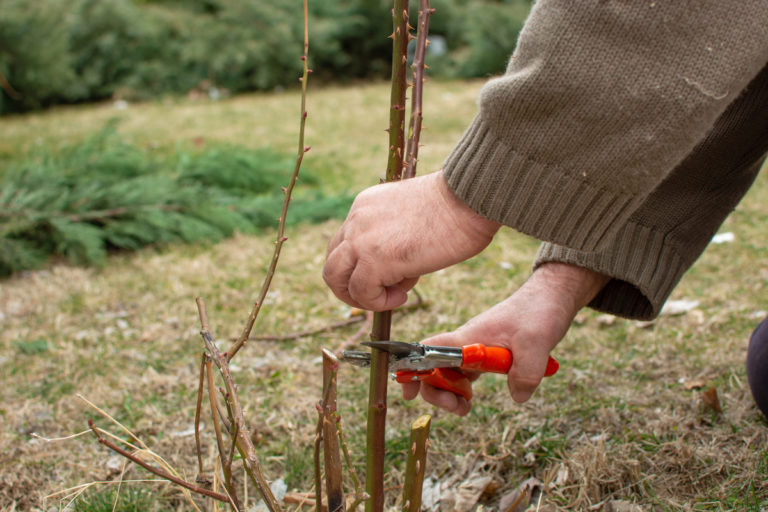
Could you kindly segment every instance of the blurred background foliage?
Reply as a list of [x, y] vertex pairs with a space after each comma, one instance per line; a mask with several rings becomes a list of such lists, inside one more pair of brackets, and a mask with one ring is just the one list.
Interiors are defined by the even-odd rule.
[[[142, 100], [162, 95], [198, 92], [213, 95], [294, 86], [299, 75], [302, 34], [300, 2], [253, 0], [0, 0], [0, 114], [35, 110], [56, 104], [95, 101], [111, 98]], [[436, 51], [428, 58], [432, 76], [471, 78], [502, 72], [530, 7], [531, 0], [431, 0], [437, 11], [432, 18], [430, 30]], [[391, 0], [323, 0], [310, 3], [310, 60], [317, 80], [336, 83], [360, 79], [387, 79], [392, 48], [389, 36]], [[418, 15], [415, 5], [411, 16]]]

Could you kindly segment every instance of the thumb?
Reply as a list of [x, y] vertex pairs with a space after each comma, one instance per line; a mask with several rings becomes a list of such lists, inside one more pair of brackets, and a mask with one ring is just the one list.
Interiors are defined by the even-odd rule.
[[456, 347], [462, 347], [472, 343], [468, 338], [461, 333], [461, 329], [449, 332], [441, 333], [427, 338], [419, 342], [424, 345]]
[[525, 402], [531, 397], [543, 378], [546, 369], [548, 358], [548, 352], [536, 350], [536, 345], [529, 348], [531, 349], [523, 350], [518, 349], [513, 355], [513, 362], [508, 375], [508, 386], [510, 394], [515, 401], [519, 403]]

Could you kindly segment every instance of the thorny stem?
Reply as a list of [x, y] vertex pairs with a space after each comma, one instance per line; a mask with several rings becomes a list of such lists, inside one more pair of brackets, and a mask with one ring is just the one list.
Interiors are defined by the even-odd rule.
[[284, 235], [287, 215], [292, 193], [296, 183], [303, 159], [304, 154], [311, 148], [305, 145], [305, 128], [307, 115], [306, 104], [306, 96], [308, 77], [311, 71], [308, 67], [309, 34], [308, 29], [308, 11], [307, 0], [303, 1], [304, 20], [304, 52], [301, 58], [303, 62], [303, 73], [301, 79], [301, 108], [298, 151], [295, 166], [288, 186], [284, 190], [284, 199], [280, 216], [273, 255], [263, 282], [262, 287], [240, 336], [227, 353], [227, 359], [231, 360], [247, 341], [263, 304], [275, 273], [281, 250], [284, 243], [287, 239]]
[[[366, 491], [370, 497], [366, 504], [366, 512], [382, 512], [384, 504], [384, 488], [383, 484], [384, 474], [385, 442], [387, 399], [388, 370], [389, 355], [384, 351], [372, 349], [371, 360], [367, 422], [366, 479]], [[374, 315], [371, 337], [374, 340], [385, 340], [390, 339], [391, 311], [385, 311]]]
[[318, 409], [318, 418], [316, 430], [313, 459], [314, 467], [315, 491], [315, 508], [318, 512], [322, 510], [322, 473], [320, 459], [320, 454], [322, 442], [322, 435], [323, 413], [320, 407]]
[[[333, 323], [313, 329], [309, 329], [286, 334], [262, 335], [249, 337], [249, 340], [266, 341], [290, 341], [349, 326], [357, 323], [370, 322], [368, 313], [360, 315], [356, 315], [351, 318]], [[416, 300], [408, 303], [396, 309], [393, 313], [407, 313], [422, 308], [428, 307], [428, 303], [424, 301], [415, 287], [412, 291], [416, 296]], [[362, 326], [362, 332], [354, 333], [344, 344], [345, 347], [356, 343], [358, 338], [364, 334], [370, 332], [370, 326]], [[236, 337], [231, 340], [236, 342]]]
[[225, 447], [219, 417], [219, 412], [215, 393], [214, 380], [212, 368], [212, 362], [209, 358], [205, 363], [209, 399], [211, 408], [211, 412], [219, 455], [219, 458], [224, 476], [224, 484], [227, 491], [236, 505], [236, 509], [240, 511], [239, 501], [236, 494], [236, 490], [233, 485], [232, 478], [231, 465], [227, 465], [227, 460]]
[[405, 168], [403, 174], [403, 178], [411, 178], [416, 175], [416, 171], [420, 136], [422, 125], [422, 106], [426, 49], [429, 44], [428, 37], [429, 16], [435, 11], [430, 6], [429, 0], [419, 0], [419, 14], [417, 27], [416, 46], [412, 67], [413, 85], [411, 111], [408, 134]]
[[326, 407], [331, 391], [330, 387], [323, 385], [323, 395], [322, 399], [317, 405], [318, 415], [318, 419], [316, 427], [316, 431], [314, 457], [315, 489], [316, 510], [320, 511], [322, 503], [322, 483], [320, 459], [320, 453], [323, 436], [323, 425]]
[[409, 449], [407, 459], [405, 478], [405, 484], [403, 494], [403, 501], [402, 512], [419, 512], [421, 508], [421, 500], [423, 483], [426, 467], [426, 460], [431, 419], [431, 415], [423, 415], [413, 422], [411, 429]]
[[[388, 370], [388, 353], [372, 348], [370, 371], [366, 452], [366, 490], [370, 498], [366, 503], [365, 512], [382, 512], [384, 507], [384, 471]], [[387, 181], [399, 180], [402, 174], [405, 139], [404, 130], [407, 81], [407, 47], [410, 37], [408, 18], [408, 0], [394, 0], [393, 14], [393, 42], [389, 134], [389, 152], [386, 176]], [[371, 340], [387, 340], [390, 336], [392, 311], [374, 313]]]
[[162, 478], [191, 491], [226, 503], [230, 503], [229, 499], [226, 495], [200, 487], [185, 481], [147, 463], [126, 450], [119, 447], [102, 436], [92, 420], [88, 420], [88, 424], [99, 442], [116, 453], [142, 467], [148, 471]]
[[0, 86], [12, 99], [17, 100], [22, 99], [22, 94], [15, 90], [15, 89], [1, 72], [0, 74]]
[[393, 32], [390, 36], [393, 40], [389, 134], [389, 153], [386, 176], [386, 181], [395, 181], [400, 179], [402, 174], [405, 142], [404, 127], [405, 119], [407, 79], [407, 48], [410, 36], [408, 21], [408, 0], [395, 0], [393, 11]]
[[[245, 423], [243, 411], [239, 401], [236, 387], [229, 369], [227, 357], [220, 352], [213, 337], [207, 329], [201, 329], [201, 335], [210, 359], [217, 367], [224, 383], [232, 413], [232, 430], [236, 435], [233, 440], [243, 460], [244, 469], [261, 494], [268, 509], [273, 512], [283, 510], [274, 496], [262, 472], [256, 451], [250, 438], [250, 434]], [[206, 318], [205, 303], [199, 298], [197, 302], [201, 319]]]
[[[203, 472], [203, 468], [200, 437], [200, 421], [202, 405], [204, 383], [205, 379], [205, 365], [207, 357], [204, 352], [201, 357], [200, 372], [198, 391], [195, 415], [195, 439], [198, 462], [198, 476], [202, 476]], [[207, 321], [205, 321], [206, 327], [207, 329]]]
[[343, 476], [343, 471], [337, 432], [337, 425], [333, 420], [333, 414], [337, 408], [337, 380], [339, 361], [332, 353], [323, 348], [323, 385], [325, 398], [322, 408], [322, 429], [324, 461], [328, 507], [329, 512], [335, 512], [344, 510], [344, 500], [342, 484]]
[[336, 411], [332, 411], [332, 418], [336, 426], [337, 433], [347, 469], [350, 476], [352, 478], [355, 490], [355, 498], [349, 507], [349, 512], [354, 512], [359, 504], [368, 499], [368, 495], [364, 493], [361, 481], [354, 469], [346, 442], [344, 437], [341, 419]]

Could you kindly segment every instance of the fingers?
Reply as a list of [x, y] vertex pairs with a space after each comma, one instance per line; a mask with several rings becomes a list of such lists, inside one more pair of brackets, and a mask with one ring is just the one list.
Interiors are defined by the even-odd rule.
[[451, 392], [439, 389], [425, 383], [421, 383], [421, 387], [420, 391], [422, 398], [426, 401], [458, 416], [465, 416], [471, 409], [471, 404], [466, 399]]
[[403, 304], [407, 299], [407, 292], [400, 287], [399, 283], [403, 279], [381, 275], [380, 271], [375, 262], [358, 259], [354, 269], [349, 277], [348, 286], [348, 293], [354, 301], [362, 305], [367, 309], [375, 311], [384, 311], [393, 309]]
[[451, 392], [439, 389], [422, 382], [414, 382], [402, 384], [402, 391], [404, 400], [413, 400], [420, 392], [423, 399], [427, 402], [459, 416], [465, 416], [471, 411], [471, 403], [464, 398]]
[[333, 263], [324, 265], [322, 275], [324, 280], [336, 297], [354, 307], [365, 309], [362, 305], [356, 302], [351, 296], [348, 289], [348, 284], [351, 276], [356, 267], [357, 259], [354, 252], [345, 247], [346, 242], [342, 242], [330, 251], [327, 257], [327, 261]]
[[395, 274], [387, 275], [374, 262], [358, 258], [354, 249], [349, 242], [341, 241], [336, 246], [329, 254], [323, 270], [323, 278], [336, 297], [354, 307], [375, 311], [382, 311], [394, 309], [406, 302], [408, 293], [418, 282], [418, 277], [409, 277], [403, 278]]

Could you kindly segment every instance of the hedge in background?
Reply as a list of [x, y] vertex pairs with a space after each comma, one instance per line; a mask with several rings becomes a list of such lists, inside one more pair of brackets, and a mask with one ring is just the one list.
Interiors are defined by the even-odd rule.
[[[253, 90], [264, 90], [294, 85], [300, 68], [301, 17], [298, 6], [286, 1], [255, 0], [1, 0], [0, 35], [0, 113], [17, 112], [62, 103], [98, 100], [117, 96], [132, 99], [145, 99], [164, 94], [182, 94], [196, 88], [221, 88], [234, 93]], [[372, 77], [385, 79], [389, 72], [390, 41], [387, 37], [391, 5], [388, 0], [324, 0], [311, 3], [311, 58], [316, 78], [335, 81]], [[445, 38], [448, 54], [431, 56], [432, 75], [463, 77], [484, 76], [502, 71], [530, 5], [530, 0], [432, 0], [437, 11], [431, 22], [431, 34]]]

